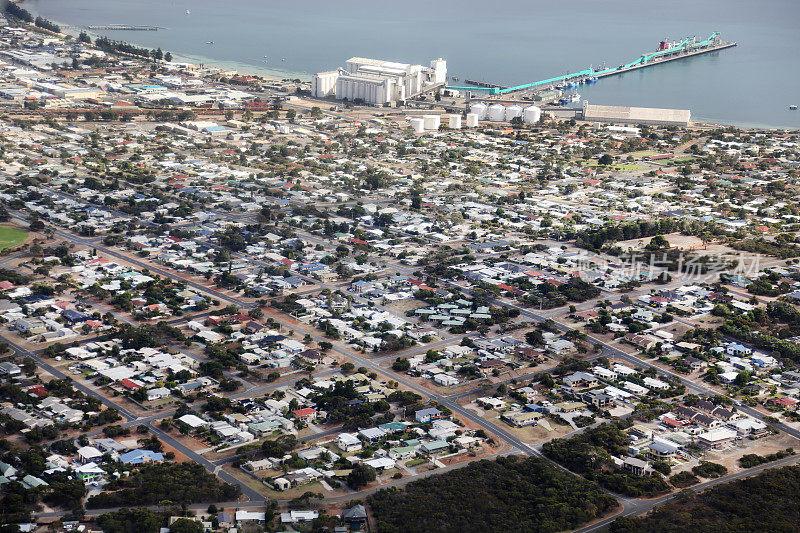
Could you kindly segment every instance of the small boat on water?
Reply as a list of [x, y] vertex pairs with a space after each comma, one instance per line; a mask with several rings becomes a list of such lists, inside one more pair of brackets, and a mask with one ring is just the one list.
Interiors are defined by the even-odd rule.
[[571, 94], [567, 94], [562, 97], [559, 101], [561, 105], [566, 105], [580, 101], [581, 96], [577, 93], [573, 93]]
[[185, 13], [186, 15], [190, 15], [190, 13], [191, 15], [190, 10], [186, 10]]
[[207, 42], [206, 43], [206, 44], [211, 45], [215, 44], [214, 43], [214, 41], [209, 41]]
[[590, 77], [586, 79], [586, 83], [591, 84], [595, 83], [599, 80], [598, 79], [597, 77]]
[[798, 106], [793, 104], [794, 105], [790, 105], [789, 108], [791, 110], [797, 110], [798, 108]]

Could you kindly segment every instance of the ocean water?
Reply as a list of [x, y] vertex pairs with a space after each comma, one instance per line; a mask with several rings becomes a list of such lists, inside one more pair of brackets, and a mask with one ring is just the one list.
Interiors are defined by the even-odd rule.
[[506, 0], [498, 4], [484, 0], [379, 2], [361, 0], [284, 2], [261, 0], [26, 0], [23, 6], [49, 19], [77, 29], [90, 25], [117, 24], [153, 25], [166, 28], [158, 31], [96, 31], [112, 38], [173, 52], [173, 56], [280, 77], [308, 77], [311, 73], [340, 67], [348, 57], [361, 56], [425, 64], [438, 56], [447, 59], [449, 75], [512, 85], [539, 80], [601, 64], [613, 67], [655, 50], [662, 39], [677, 40], [694, 34], [700, 40], [718, 30], [724, 39], [738, 42], [735, 48], [603, 79], [579, 90], [584, 100], [600, 104], [692, 109], [693, 119], [741, 126], [800, 128], [800, 111], [790, 111], [787, 106], [800, 103], [800, 0], [675, 0], [657, 3], [638, 0], [573, 0], [564, 3], [538, 0]]

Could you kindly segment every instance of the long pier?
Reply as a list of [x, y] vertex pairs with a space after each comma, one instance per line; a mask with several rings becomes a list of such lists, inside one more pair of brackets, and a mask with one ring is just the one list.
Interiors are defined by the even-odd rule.
[[709, 53], [730, 48], [737, 46], [737, 42], [727, 42], [717, 45], [713, 45], [709, 47], [688, 52], [678, 52], [671, 56], [666, 55], [651, 62], [618, 68], [611, 71], [598, 72], [593, 75], [598, 78], [622, 74], [635, 70], [661, 64], [668, 62]]
[[109, 25], [94, 25], [88, 26], [88, 29], [93, 30], [113, 30], [136, 31], [156, 31], [160, 29], [166, 29], [156, 26], [135, 25], [115, 24], [111, 24]]
[[486, 82], [469, 79], [463, 80], [468, 83], [477, 87], [492, 88], [502, 89], [506, 89], [509, 87], [497, 84]]
[[721, 42], [719, 33], [715, 32], [705, 40], [697, 42], [694, 37], [684, 39], [676, 45], [670, 48], [660, 49], [655, 52], [643, 54], [638, 58], [628, 63], [617, 67], [597, 70], [590, 68], [580, 71], [513, 87], [505, 87], [485, 82], [476, 83], [470, 80], [464, 80], [479, 86], [470, 87], [466, 86], [459, 87], [449, 86], [445, 88], [464, 91], [485, 92], [491, 95], [499, 95], [526, 90], [542, 90], [552, 88], [559, 84], [568, 82], [579, 83], [589, 80], [616, 75], [681, 59], [718, 51], [736, 46], [737, 42]]

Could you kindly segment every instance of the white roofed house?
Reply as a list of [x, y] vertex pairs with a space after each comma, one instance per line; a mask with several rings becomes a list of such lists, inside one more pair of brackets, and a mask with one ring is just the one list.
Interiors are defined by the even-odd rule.
[[178, 422], [179, 421], [186, 424], [193, 429], [201, 427], [206, 427], [210, 425], [210, 423], [195, 415], [191, 414], [186, 414], [178, 418]]
[[394, 468], [396, 464], [394, 459], [387, 457], [379, 457], [370, 459], [364, 461], [364, 464], [370, 466], [379, 472], [389, 469]]
[[592, 373], [596, 376], [603, 379], [610, 380], [616, 380], [618, 376], [616, 372], [601, 366], [596, 366], [592, 369]]
[[653, 378], [647, 377], [643, 381], [644, 385], [648, 388], [652, 390], [669, 390], [669, 384], [661, 380]]
[[363, 446], [361, 441], [355, 434], [349, 433], [342, 433], [338, 435], [336, 440], [336, 444], [342, 451], [347, 452], [352, 452], [361, 450]]
[[445, 386], [449, 387], [450, 386], [454, 386], [459, 384], [459, 380], [454, 376], [450, 375], [446, 373], [439, 373], [434, 376], [434, 381], [439, 384]]
[[96, 448], [92, 446], [85, 446], [77, 449], [78, 461], [82, 464], [86, 464], [100, 459], [104, 455], [101, 451]]
[[745, 418], [737, 420], [728, 423], [727, 427], [735, 431], [740, 435], [760, 435], [767, 431], [767, 425], [758, 420], [750, 418]]
[[656, 460], [669, 461], [675, 457], [680, 447], [676, 443], [657, 437], [656, 436], [648, 446], [647, 456], [651, 460]]
[[637, 371], [627, 366], [618, 363], [614, 365], [613, 369], [618, 375], [625, 376], [629, 376], [637, 373], [635, 372]]
[[734, 431], [728, 428], [718, 428], [698, 435], [697, 440], [699, 445], [704, 448], [718, 449], [723, 447], [732, 442], [738, 434]]
[[648, 392], [646, 388], [634, 383], [627, 381], [622, 383], [622, 388], [635, 394], [642, 395]]
[[575, 344], [569, 340], [563, 339], [557, 339], [547, 343], [547, 348], [557, 354], [560, 354], [572, 351], [575, 349]]
[[164, 387], [158, 387], [160, 388], [149, 389], [147, 392], [147, 397], [148, 401], [152, 401], [168, 397], [171, 395], [170, 390]]
[[85, 482], [92, 483], [103, 479], [106, 475], [106, 471], [100, 467], [94, 462], [90, 462], [79, 466], [75, 469], [76, 474]]

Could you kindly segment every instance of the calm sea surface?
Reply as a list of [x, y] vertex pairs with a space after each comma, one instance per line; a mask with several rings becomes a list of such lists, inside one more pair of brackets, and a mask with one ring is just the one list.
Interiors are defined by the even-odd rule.
[[400, 2], [305, 0], [301, 2], [258, 0], [26, 0], [25, 7], [53, 21], [76, 28], [106, 24], [152, 25], [167, 28], [157, 31], [96, 31], [112, 38], [170, 51], [177, 57], [276, 76], [309, 76], [312, 72], [333, 69], [354, 55], [425, 64], [438, 56], [447, 59], [450, 75], [511, 85], [539, 80], [601, 64], [616, 66], [655, 49], [661, 39], [677, 40], [690, 34], [702, 39], [717, 30], [725, 39], [740, 43], [736, 48], [604, 79], [579, 91], [591, 103], [692, 109], [694, 119], [746, 126], [800, 128], [800, 111], [789, 111], [789, 104], [800, 104], [800, 0], [674, 0], [654, 3], [637, 0], [575, 0], [560, 2], [534, 0], [476, 1], [410, 1]]

